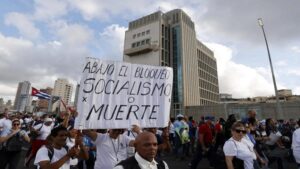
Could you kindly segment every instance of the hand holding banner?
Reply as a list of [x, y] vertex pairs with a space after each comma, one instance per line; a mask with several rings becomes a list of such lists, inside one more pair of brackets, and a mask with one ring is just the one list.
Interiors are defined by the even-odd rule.
[[103, 61], [92, 58], [87, 58], [83, 71], [80, 87], [78, 103], [78, 116], [75, 121], [75, 128], [83, 127], [80, 129], [117, 128], [130, 128], [131, 124], [136, 124], [142, 127], [164, 127], [168, 125], [172, 92], [173, 74], [172, 68], [143, 65], [131, 64], [123, 62]]

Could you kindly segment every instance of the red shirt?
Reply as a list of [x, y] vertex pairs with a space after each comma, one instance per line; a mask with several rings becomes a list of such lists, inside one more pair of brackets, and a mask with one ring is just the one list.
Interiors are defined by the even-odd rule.
[[[203, 134], [203, 138], [204, 142], [207, 146], [207, 144], [212, 144], [213, 139], [213, 135], [211, 127], [206, 123], [204, 124], [202, 124], [199, 129], [198, 134], [200, 136], [200, 134]], [[200, 141], [200, 137], [199, 138], [199, 143]]]
[[218, 122], [215, 126], [215, 129], [216, 133], [220, 133], [222, 130], [222, 125], [219, 123]]

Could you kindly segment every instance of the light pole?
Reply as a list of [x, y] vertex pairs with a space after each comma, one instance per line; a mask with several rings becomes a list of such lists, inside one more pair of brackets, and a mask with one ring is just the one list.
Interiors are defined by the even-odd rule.
[[258, 18], [258, 21], [259, 25], [262, 29], [266, 45], [268, 54], [269, 61], [272, 75], [273, 83], [275, 92], [276, 100], [276, 108], [277, 114], [279, 119], [283, 119], [283, 115], [281, 109], [279, 101], [278, 92], [275, 78], [274, 73], [271, 57], [268, 44], [266, 36], [264, 29], [264, 25], [262, 19], [263, 18]]

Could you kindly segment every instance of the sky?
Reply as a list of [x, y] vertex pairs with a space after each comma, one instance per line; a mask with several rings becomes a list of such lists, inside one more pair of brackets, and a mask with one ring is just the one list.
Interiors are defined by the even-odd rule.
[[25, 80], [30, 81], [32, 86], [38, 88], [54, 87], [54, 83], [57, 78], [67, 78], [74, 86], [79, 83], [85, 57], [95, 57], [100, 59], [122, 61], [124, 38], [129, 22], [159, 10], [166, 12], [173, 9], [180, 8], [186, 12], [195, 23], [197, 38], [212, 50], [217, 60], [220, 93], [230, 93], [236, 98], [240, 98], [275, 95], [267, 52], [262, 30], [256, 19], [262, 18], [270, 50], [278, 89], [291, 89], [293, 94], [300, 95], [300, 19], [299, 0], [284, 1], [280, 0], [228, 0], [224, 1], [214, 0], [167, 0], [163, 1], [153, 0], [83, 0], [1, 0], [0, 5], [0, 96], [6, 100], [15, 98], [18, 83]]

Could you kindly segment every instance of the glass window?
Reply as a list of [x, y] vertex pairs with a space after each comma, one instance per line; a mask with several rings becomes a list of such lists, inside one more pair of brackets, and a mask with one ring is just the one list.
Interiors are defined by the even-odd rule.
[[144, 45], [145, 44], [145, 40], [143, 40], [142, 42], [141, 40], [141, 45]]
[[137, 47], [140, 46], [140, 42], [137, 42], [137, 46], [136, 44]]
[[146, 34], [150, 34], [150, 30], [148, 30], [147, 29]]
[[136, 38], [136, 34], [134, 34], [133, 37], [134, 40]]
[[137, 37], [140, 37], [141, 34], [139, 33], [138, 32]]
[[136, 47], [136, 43], [132, 43], [132, 48]]
[[150, 44], [150, 39], [146, 39], [146, 44]]
[[142, 36], [146, 35], [145, 34], [145, 32], [142, 32]]

